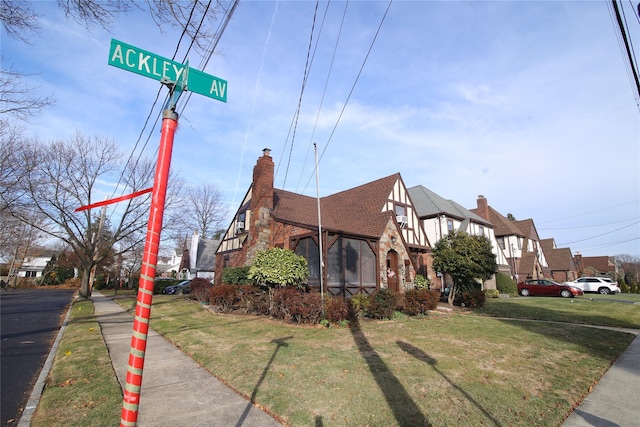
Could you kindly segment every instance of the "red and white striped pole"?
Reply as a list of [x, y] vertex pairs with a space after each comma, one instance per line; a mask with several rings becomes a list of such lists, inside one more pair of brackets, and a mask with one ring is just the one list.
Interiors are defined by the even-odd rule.
[[136, 426], [137, 421], [144, 362], [154, 286], [154, 280], [156, 276], [156, 269], [167, 187], [174, 138], [178, 117], [173, 108], [164, 110], [158, 158], [156, 169], [145, 245], [142, 263], [133, 328], [122, 410], [120, 426]]

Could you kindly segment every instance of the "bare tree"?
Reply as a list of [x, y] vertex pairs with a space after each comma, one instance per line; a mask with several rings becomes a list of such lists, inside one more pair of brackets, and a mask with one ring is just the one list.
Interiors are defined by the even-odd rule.
[[[108, 30], [118, 16], [136, 10], [147, 12], [161, 31], [168, 26], [185, 31], [185, 36], [195, 41], [195, 46], [202, 52], [209, 50], [215, 35], [217, 16], [224, 6], [219, 2], [195, 0], [188, 1], [178, 0], [146, 0], [142, 2], [133, 2], [129, 0], [58, 0], [58, 5], [64, 12], [67, 18], [72, 19], [89, 29], [98, 26]], [[30, 1], [0, 0], [0, 21], [5, 27], [9, 35], [24, 41], [28, 41], [25, 33], [37, 33], [38, 27], [38, 15], [34, 12]]]
[[0, 20], [9, 36], [28, 42], [28, 38], [26, 38], [25, 33], [36, 33], [39, 27], [38, 22], [38, 16], [32, 9], [31, 3], [23, 1], [0, 0]]
[[[82, 275], [81, 296], [88, 297], [92, 294], [89, 280], [91, 269], [109, 256], [114, 256], [112, 249], [127, 238], [141, 237], [146, 224], [149, 196], [131, 199], [118, 205], [119, 218], [113, 221], [113, 229], [108, 235], [95, 226], [100, 220], [89, 210], [74, 212], [78, 207], [96, 202], [95, 195], [102, 181], [111, 178], [122, 168], [120, 151], [114, 141], [102, 138], [92, 138], [79, 133], [69, 140], [49, 143], [31, 143], [22, 153], [22, 162], [27, 164], [28, 174], [20, 183], [23, 193], [19, 203], [10, 207], [11, 213], [25, 223], [31, 222], [24, 212], [36, 213], [45, 219], [44, 224], [32, 224], [39, 230], [62, 241], [70, 247], [78, 258]], [[123, 174], [122, 180], [131, 192], [150, 187], [152, 178], [150, 167], [138, 167], [131, 175]], [[118, 251], [128, 250], [133, 245], [127, 245]], [[106, 234], [110, 237], [108, 242], [103, 241]]]
[[223, 202], [223, 195], [219, 188], [213, 184], [203, 184], [198, 186], [187, 186], [181, 201], [179, 210], [171, 212], [170, 217], [175, 238], [180, 238], [197, 230], [202, 238], [212, 238], [223, 223], [226, 218], [228, 211]]
[[38, 87], [29, 87], [24, 79], [25, 75], [10, 69], [0, 71], [0, 115], [10, 115], [20, 120], [27, 121], [32, 116], [38, 113], [42, 109], [52, 105], [54, 101], [52, 97], [40, 97], [35, 95]]

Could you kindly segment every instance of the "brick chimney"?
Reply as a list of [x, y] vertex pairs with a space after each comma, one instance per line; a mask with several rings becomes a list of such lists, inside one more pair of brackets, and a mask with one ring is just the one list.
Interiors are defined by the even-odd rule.
[[478, 195], [477, 202], [477, 210], [479, 215], [483, 218], [488, 221], [490, 221], [489, 209], [487, 199], [482, 195]]
[[263, 156], [258, 159], [253, 171], [253, 182], [250, 205], [251, 217], [251, 226], [247, 242], [247, 248], [245, 265], [250, 265], [259, 251], [267, 249], [272, 246], [272, 218], [274, 182], [274, 163], [270, 155], [270, 149], [266, 148], [263, 151]]
[[250, 208], [252, 212], [257, 212], [261, 208], [272, 209], [273, 207], [274, 164], [270, 154], [270, 149], [266, 148], [263, 151], [263, 156], [259, 158], [253, 170], [253, 185], [251, 203]]

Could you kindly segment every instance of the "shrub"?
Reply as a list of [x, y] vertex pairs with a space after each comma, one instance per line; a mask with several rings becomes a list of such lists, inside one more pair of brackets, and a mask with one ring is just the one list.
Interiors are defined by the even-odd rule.
[[361, 314], [364, 315], [367, 313], [369, 302], [369, 296], [366, 294], [358, 294], [351, 297], [350, 300], [355, 311], [356, 316]]
[[347, 324], [358, 325], [358, 314], [351, 299], [347, 299], [342, 297], [330, 297], [325, 303], [325, 318], [331, 323], [341, 325]]
[[243, 285], [237, 286], [238, 298], [238, 308], [248, 314], [265, 315], [269, 315], [269, 298], [268, 291], [255, 285]]
[[499, 293], [504, 294], [517, 295], [517, 286], [515, 282], [508, 276], [500, 272], [496, 272], [496, 286]]
[[189, 298], [196, 300], [200, 302], [209, 302], [209, 291], [212, 286], [210, 281], [206, 279], [202, 278], [195, 278], [190, 281], [189, 287]]
[[322, 308], [321, 295], [318, 293], [305, 293], [296, 287], [288, 286], [283, 288], [279, 288], [273, 291], [272, 304], [270, 315], [275, 318], [289, 321], [293, 323], [301, 323], [310, 324], [319, 323], [322, 318]]
[[369, 302], [367, 312], [370, 317], [378, 319], [391, 319], [395, 310], [397, 302], [397, 299], [395, 294], [387, 288], [383, 288], [378, 290], [377, 290], [369, 296]]
[[485, 293], [486, 297], [491, 298], [498, 298], [500, 293], [497, 289], [487, 289], [489, 290], [485, 290]]
[[288, 249], [274, 247], [258, 252], [250, 268], [248, 277], [253, 283], [262, 284], [273, 288], [275, 287], [296, 286], [301, 288], [306, 282], [309, 276], [309, 269], [305, 258]]
[[434, 310], [437, 306], [440, 295], [440, 291], [432, 291], [428, 289], [413, 289], [404, 293], [404, 304], [403, 311], [407, 314], [413, 316], [425, 314], [430, 310]]
[[226, 284], [239, 285], [245, 285], [252, 284], [252, 281], [248, 278], [250, 267], [246, 266], [246, 267], [231, 267], [223, 269], [222, 278], [222, 283]]
[[486, 296], [484, 291], [475, 289], [473, 290], [465, 291], [462, 295], [462, 302], [466, 307], [473, 308], [480, 308], [484, 306], [486, 300]]
[[212, 286], [209, 291], [209, 301], [211, 306], [222, 312], [228, 312], [234, 309], [238, 300], [238, 287], [233, 285], [223, 284]]
[[430, 287], [430, 281], [425, 276], [418, 274], [417, 274], [414, 280], [414, 288], [418, 290], [425, 289], [429, 289]]

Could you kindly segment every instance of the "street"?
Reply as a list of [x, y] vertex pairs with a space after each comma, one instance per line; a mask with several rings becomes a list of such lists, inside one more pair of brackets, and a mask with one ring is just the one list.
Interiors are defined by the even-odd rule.
[[2, 425], [7, 426], [17, 425], [18, 421], [62, 323], [75, 289], [12, 289], [0, 292], [0, 344], [1, 385], [0, 389]]

